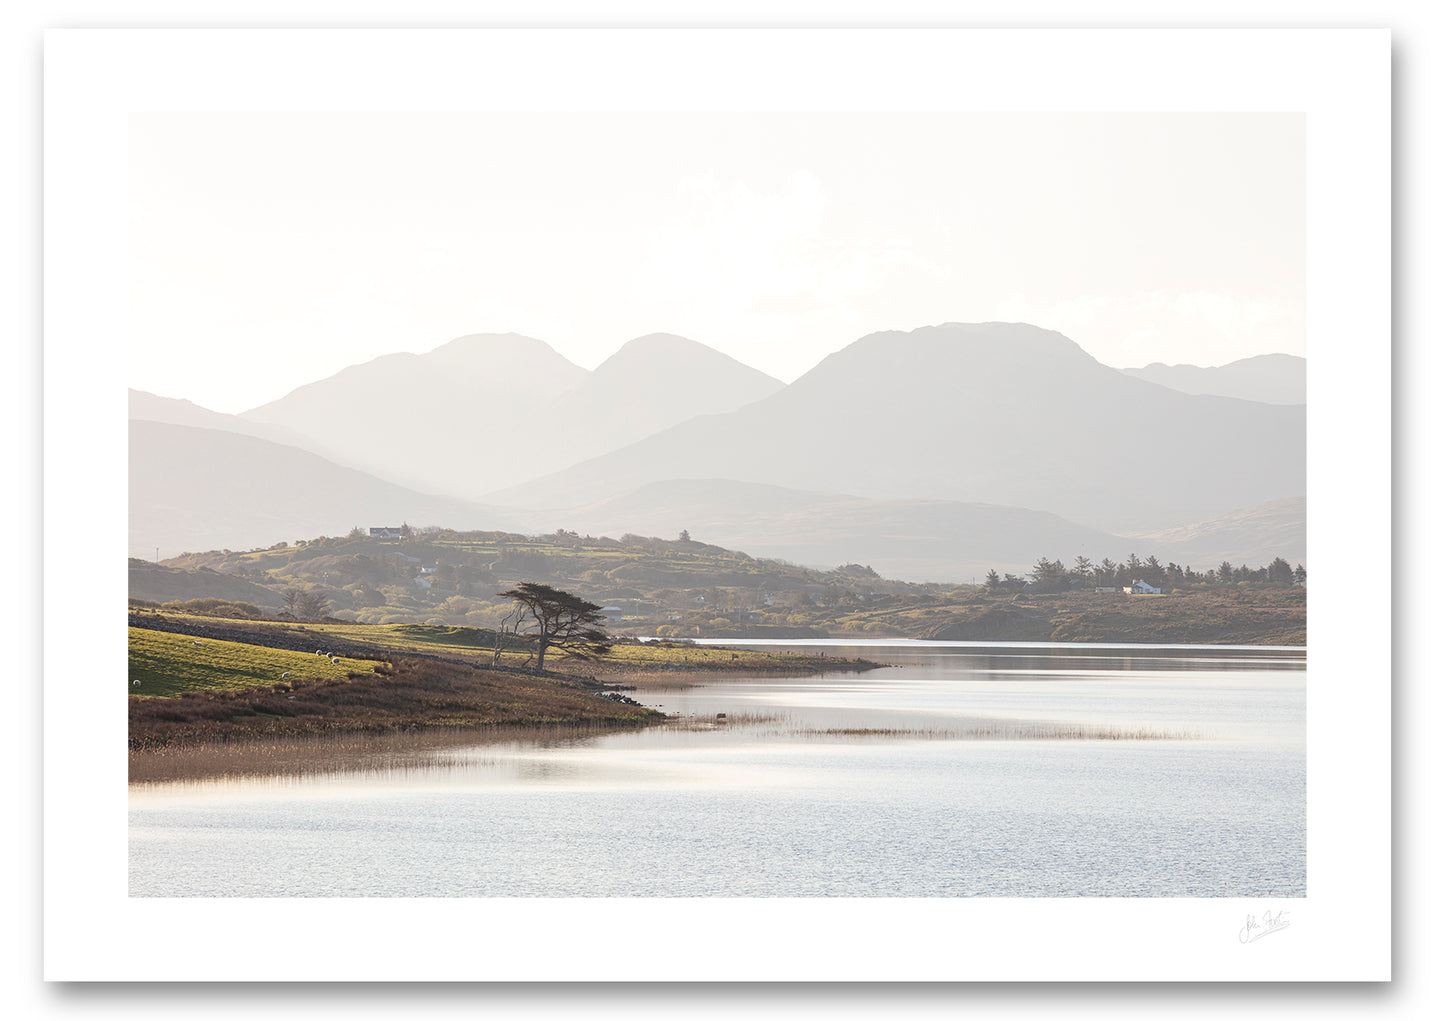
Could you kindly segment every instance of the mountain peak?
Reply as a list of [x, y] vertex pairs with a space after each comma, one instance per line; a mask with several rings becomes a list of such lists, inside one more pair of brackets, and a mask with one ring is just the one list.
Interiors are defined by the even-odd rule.
[[1028, 324], [995, 322], [973, 323], [948, 322], [907, 331], [891, 330], [867, 335], [829, 356], [791, 385], [794, 392], [839, 388], [852, 399], [865, 400], [869, 393], [930, 391], [929, 380], [950, 379], [959, 387], [984, 386], [991, 389], [1025, 379], [1064, 387], [1079, 374], [1113, 373], [1063, 334]]
[[458, 337], [421, 356], [429, 365], [470, 374], [493, 376], [500, 372], [525, 371], [532, 366], [545, 366], [549, 371], [559, 373], [578, 381], [587, 374], [585, 370], [571, 362], [544, 341], [514, 333], [479, 333]]
[[626, 343], [594, 370], [594, 376], [601, 378], [629, 373], [656, 371], [690, 372], [705, 376], [724, 371], [735, 378], [736, 384], [758, 395], [783, 387], [783, 383], [707, 345], [674, 334], [654, 333], [635, 338]]

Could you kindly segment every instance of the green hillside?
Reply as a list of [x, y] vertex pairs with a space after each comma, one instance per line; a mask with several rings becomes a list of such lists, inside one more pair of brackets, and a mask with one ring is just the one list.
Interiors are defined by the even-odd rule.
[[130, 694], [146, 696], [175, 696], [188, 691], [236, 691], [306, 679], [343, 680], [353, 671], [372, 671], [375, 661], [338, 657], [339, 663], [328, 657], [237, 642], [208, 639], [193, 639], [187, 635], [133, 627], [129, 628], [129, 672]]
[[[563, 530], [546, 536], [429, 529], [404, 529], [402, 538], [380, 539], [361, 533], [276, 544], [268, 548], [186, 554], [157, 565], [131, 560], [132, 606], [304, 622], [309, 626], [402, 625], [439, 629], [457, 643], [475, 640], [454, 629], [499, 630], [514, 603], [498, 594], [528, 580], [560, 588], [604, 607], [611, 634], [680, 638], [954, 637], [971, 640], [1134, 641], [1303, 644], [1305, 629], [1305, 575], [1278, 557], [1268, 568], [1224, 565], [1199, 571], [1129, 553], [1127, 560], [1065, 564], [1042, 557], [1028, 578], [993, 573], [973, 584], [910, 583], [882, 578], [868, 565], [848, 564], [822, 571], [697, 542], [684, 533], [676, 539], [580, 536]], [[1094, 590], [1127, 584], [1138, 577], [1164, 588], [1162, 603]], [[228, 578], [254, 598], [227, 603], [215, 596]], [[170, 599], [155, 598], [157, 579], [163, 579]]]

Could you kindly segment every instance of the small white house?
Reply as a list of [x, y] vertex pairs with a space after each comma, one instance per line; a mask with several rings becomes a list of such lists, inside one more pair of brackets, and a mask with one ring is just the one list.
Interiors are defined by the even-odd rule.
[[1131, 585], [1125, 588], [1126, 594], [1159, 594], [1163, 591], [1159, 588], [1139, 580], [1134, 580]]

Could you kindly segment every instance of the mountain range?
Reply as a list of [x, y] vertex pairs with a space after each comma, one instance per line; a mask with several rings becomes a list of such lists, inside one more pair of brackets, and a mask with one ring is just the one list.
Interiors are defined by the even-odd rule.
[[1156, 362], [1140, 368], [1126, 368], [1119, 370], [1128, 375], [1166, 386], [1184, 393], [1223, 396], [1274, 404], [1306, 404], [1306, 361], [1302, 357], [1277, 353], [1255, 356], [1215, 367], [1201, 367], [1187, 364], [1171, 365]]
[[883, 499], [929, 499], [987, 503], [1044, 510], [1104, 531], [1162, 528], [1304, 493], [1305, 409], [1181, 392], [1104, 367], [1063, 335], [1024, 324], [957, 324], [870, 335], [837, 352], [780, 392], [724, 415], [700, 415], [635, 443], [520, 486], [488, 494], [488, 501], [514, 507], [575, 507], [667, 478], [725, 479]]
[[474, 498], [630, 443], [699, 414], [728, 412], [783, 388], [782, 383], [708, 347], [680, 337], [659, 334], [633, 339], [591, 373], [569, 361], [543, 342], [513, 334], [479, 334], [459, 338], [426, 354], [392, 354], [350, 368], [238, 416], [245, 422], [285, 432], [329, 459], [426, 491]]
[[[511, 334], [465, 336], [424, 355], [397, 354], [356, 365], [240, 415], [222, 415], [181, 400], [131, 393], [131, 553], [245, 547], [402, 521], [459, 528], [673, 535], [685, 528], [710, 542], [808, 564], [868, 563], [889, 576], [921, 580], [962, 580], [988, 570], [1024, 569], [1038, 557], [1109, 556], [1191, 549], [1238, 563], [1262, 543], [1287, 543], [1303, 559], [1304, 407], [1179, 390], [1099, 363], [1062, 335], [1025, 324], [947, 324], [862, 337], [788, 386], [696, 342], [661, 333], [637, 338], [589, 373], [539, 341]], [[1249, 378], [1250, 366], [1235, 362], [1229, 386]]]

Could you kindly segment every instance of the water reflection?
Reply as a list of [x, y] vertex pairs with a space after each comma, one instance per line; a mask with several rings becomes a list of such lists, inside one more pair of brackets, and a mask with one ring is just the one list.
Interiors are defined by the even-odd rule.
[[392, 734], [249, 740], [201, 747], [131, 751], [130, 780], [139, 790], [175, 783], [241, 784], [250, 778], [346, 776], [356, 782], [407, 783], [451, 773], [455, 782], [571, 783], [599, 775], [596, 765], [582, 767], [570, 752], [585, 749], [617, 754], [640, 749], [702, 749], [866, 738], [870, 740], [1303, 740], [1303, 655], [1299, 650], [1226, 652], [1168, 651], [1122, 656], [1117, 649], [996, 649], [837, 645], [827, 649], [889, 660], [890, 666], [862, 673], [794, 677], [710, 675], [711, 681], [657, 677], [634, 692], [639, 701], [669, 714], [670, 722], [643, 729], [576, 727], [434, 729]]
[[662, 680], [634, 694], [674, 716], [666, 725], [616, 732], [571, 727], [532, 731], [441, 730], [392, 735], [263, 742], [133, 756], [130, 812], [131, 896], [612, 896], [1303, 896], [1305, 891], [1304, 654], [1263, 658], [1256, 651], [1173, 654], [1028, 650], [864, 649], [896, 665], [862, 674]]

